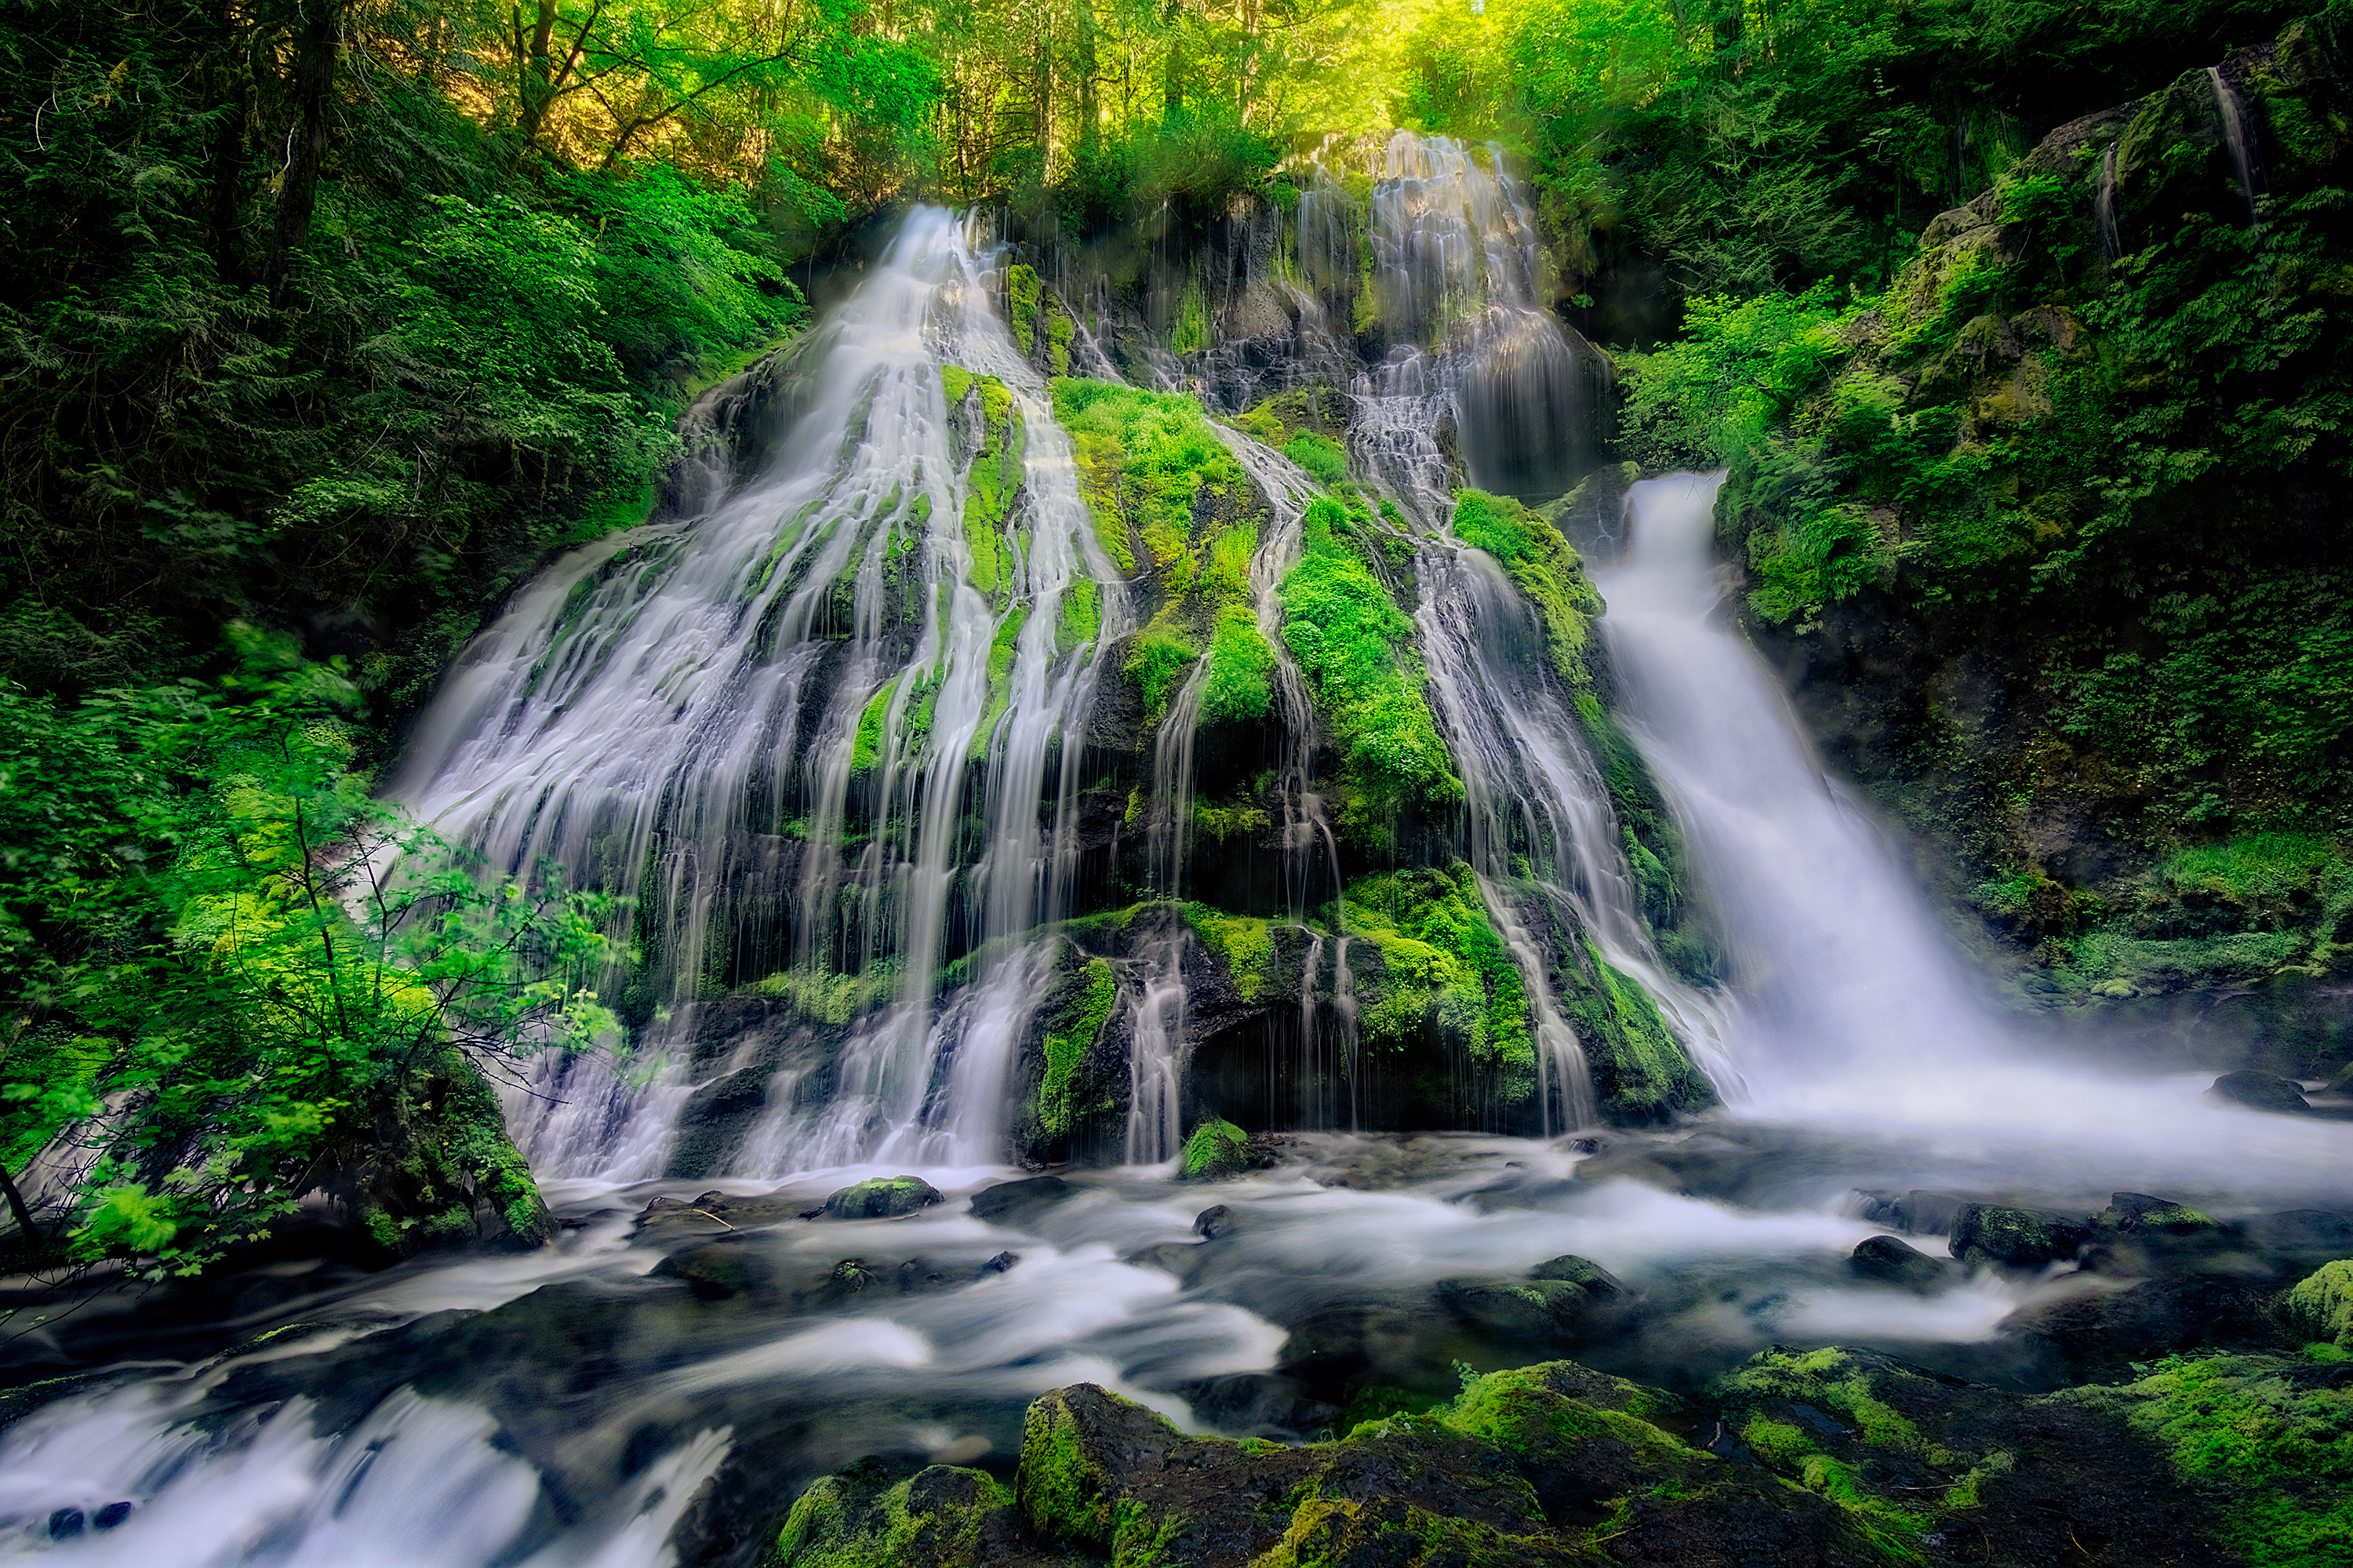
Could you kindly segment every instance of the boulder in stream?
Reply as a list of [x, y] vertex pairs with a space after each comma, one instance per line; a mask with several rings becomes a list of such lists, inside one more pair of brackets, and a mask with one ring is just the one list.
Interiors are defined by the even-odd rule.
[[2228, 1073], [2217, 1078], [2206, 1094], [2209, 1099], [2274, 1114], [2309, 1115], [2313, 1112], [2299, 1082], [2279, 1075], [2252, 1068]]
[[1966, 1263], [1999, 1265], [2016, 1268], [2040, 1268], [2054, 1261], [2072, 1258], [2095, 1235], [2093, 1227], [2083, 1220], [2048, 1211], [2031, 1210], [1990, 1203], [1972, 1202], [1961, 1205], [1953, 1217], [1949, 1244], [1950, 1255]]
[[823, 1207], [824, 1217], [833, 1220], [893, 1218], [912, 1213], [944, 1202], [943, 1194], [918, 1176], [902, 1175], [894, 1177], [869, 1179], [829, 1194]]
[[1959, 1273], [1951, 1262], [1924, 1254], [1894, 1235], [1871, 1236], [1857, 1245], [1850, 1258], [1850, 1267], [1859, 1277], [1881, 1284], [1893, 1285], [1925, 1293], [1937, 1289], [1953, 1282]]
[[976, 1193], [969, 1203], [972, 1216], [987, 1223], [1018, 1229], [1046, 1210], [1077, 1194], [1082, 1189], [1059, 1176], [1046, 1175], [997, 1183]]

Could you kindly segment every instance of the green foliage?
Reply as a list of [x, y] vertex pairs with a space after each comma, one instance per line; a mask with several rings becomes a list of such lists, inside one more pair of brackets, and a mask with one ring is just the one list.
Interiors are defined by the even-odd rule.
[[1320, 482], [1328, 486], [1340, 484], [1347, 479], [1347, 460], [1345, 452], [1339, 443], [1314, 430], [1302, 430], [1282, 444], [1281, 450]]
[[1204, 718], [1216, 721], [1255, 721], [1267, 716], [1271, 698], [1268, 678], [1276, 664], [1272, 651], [1258, 630], [1254, 615], [1246, 605], [1229, 603], [1220, 609], [1209, 652], [1210, 671], [1202, 698]]
[[[169, 5], [127, 13], [51, 7], [11, 16], [0, 71], [13, 97], [46, 102], [41, 134], [0, 155], [0, 191], [16, 218], [0, 270], [0, 405], [14, 433], [0, 443], [8, 480], [0, 522], [16, 568], [0, 609], [0, 671], [35, 688], [81, 692], [195, 666], [231, 617], [289, 621], [332, 611], [386, 656], [363, 665], [364, 680], [397, 707], [420, 691], [481, 609], [550, 547], [594, 528], [639, 521], [686, 384], [777, 334], [800, 311], [744, 199], [667, 169], [574, 173], [525, 168], [441, 90], [455, 35], [406, 33], [407, 13], [350, 13], [315, 185], [288, 165], [300, 111], [270, 62], [295, 49], [298, 12], [267, 8], [219, 23]], [[100, 419], [55, 417], [67, 397], [106, 411]]]
[[1419, 671], [1409, 646], [1411, 626], [1361, 557], [1332, 536], [1335, 525], [1345, 526], [1345, 514], [1335, 503], [1320, 499], [1309, 510], [1306, 552], [1280, 586], [1285, 619], [1282, 631], [1331, 728], [1350, 793], [1341, 821], [1360, 837], [1378, 834], [1384, 822], [1407, 805], [1445, 809], [1461, 800], [1461, 786], [1420, 688]]
[[[0, 1059], [10, 1154], [65, 1138], [78, 1175], [69, 1204], [76, 1257], [125, 1256], [151, 1274], [198, 1272], [235, 1243], [261, 1236], [312, 1187], [334, 1183], [402, 1109], [419, 1076], [471, 1073], [443, 1059], [449, 1049], [493, 1062], [550, 1044], [577, 1049], [615, 1028], [587, 982], [609, 959], [596, 899], [565, 894], [545, 872], [531, 885], [478, 878], [462, 854], [370, 798], [351, 764], [353, 686], [339, 670], [301, 663], [281, 647], [248, 636], [242, 671], [217, 683], [103, 693], [75, 707], [0, 685], [0, 761], [15, 844], [5, 890], [6, 1003], [37, 1046]], [[536, 1211], [491, 1105], [490, 1140], [453, 1158]], [[80, 757], [120, 792], [88, 797], [89, 782], [51, 771], [56, 758]], [[133, 1107], [131, 1115], [97, 1116], [101, 1097]]]

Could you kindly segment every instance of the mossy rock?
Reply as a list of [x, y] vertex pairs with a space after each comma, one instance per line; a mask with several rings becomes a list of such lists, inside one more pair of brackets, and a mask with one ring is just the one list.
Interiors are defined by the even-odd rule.
[[777, 1540], [777, 1568], [1044, 1568], [1070, 1561], [1060, 1555], [1033, 1552], [1021, 1538], [1010, 1492], [982, 1470], [933, 1465], [895, 1484], [886, 1467], [871, 1458], [818, 1481], [796, 1502]]
[[1238, 1176], [1250, 1168], [1248, 1135], [1239, 1127], [1219, 1118], [1202, 1122], [1187, 1139], [1183, 1150], [1178, 1177], [1182, 1181], [1218, 1181]]
[[1948, 1247], [1951, 1256], [1970, 1263], [1994, 1264], [2015, 1268], [2039, 1268], [2052, 1262], [2073, 1257], [2095, 1234], [2085, 1222], [2061, 1214], [1989, 1203], [1966, 1203], [1955, 1212]]
[[2282, 1310], [2293, 1328], [2309, 1341], [2327, 1343], [2342, 1350], [2353, 1351], [2353, 1259], [2328, 1262], [2288, 1290], [2282, 1298]]
[[896, 1218], [941, 1203], [944, 1195], [918, 1176], [902, 1175], [894, 1177], [869, 1179], [830, 1193], [823, 1206], [824, 1218], [838, 1220]]

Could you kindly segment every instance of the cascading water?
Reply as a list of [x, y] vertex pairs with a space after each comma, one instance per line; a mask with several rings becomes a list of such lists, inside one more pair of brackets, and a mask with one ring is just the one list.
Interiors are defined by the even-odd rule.
[[[990, 308], [991, 277], [955, 217], [925, 208], [913, 215], [879, 269], [793, 355], [786, 435], [769, 464], [702, 516], [638, 529], [575, 554], [536, 580], [461, 659], [420, 726], [395, 793], [503, 869], [559, 861], [634, 907], [644, 972], [609, 977], [607, 989], [643, 988], [657, 1009], [653, 1050], [691, 1041], [699, 1001], [714, 986], [781, 975], [790, 993], [862, 991], [874, 1011], [842, 1055], [839, 1088], [808, 1127], [805, 1160], [881, 1157], [902, 1146], [991, 1159], [1003, 1062], [1035, 991], [1007, 985], [935, 1016], [935, 979], [953, 934], [1010, 975], [1034, 961], [1008, 945], [1039, 921], [1068, 878], [1070, 857], [1042, 845], [1041, 796], [1066, 809], [1076, 789], [1076, 750], [1060, 744], [1092, 698], [1099, 641], [1122, 630], [1125, 599], [1078, 495], [1073, 458], [1037, 380]], [[691, 1089], [679, 1064], [639, 1088], [587, 1059], [544, 1080], [518, 1115], [518, 1139], [548, 1174], [650, 1175], [662, 1168], [667, 1121]], [[997, 379], [948, 403], [942, 366]], [[986, 833], [977, 846], [961, 843], [966, 800], [976, 794]], [[949, 929], [957, 886], [968, 884], [961, 934]]]
[[2186, 1183], [2298, 1192], [2341, 1157], [2345, 1129], [2328, 1122], [2219, 1114], [2199, 1097], [2211, 1074], [2132, 1078], [2053, 1060], [2050, 1041], [2000, 1008], [1868, 814], [1822, 771], [1781, 688], [1722, 614], [1725, 580], [1714, 557], [1714, 501], [1722, 476], [1677, 475], [1632, 487], [1632, 544], [1620, 563], [1596, 575], [1610, 608], [1599, 624], [1628, 689], [1631, 730], [1671, 799], [1704, 872], [1730, 950], [1722, 1038], [1746, 1088], [1732, 1108], [1741, 1117], [1894, 1136], [1997, 1161], [2010, 1181], [2039, 1181], [2054, 1187], [2142, 1184], [2149, 1192]]
[[1533, 215], [1492, 146], [1482, 158], [1455, 140], [1399, 132], [1387, 144], [1372, 196], [1373, 289], [1377, 324], [1390, 344], [1388, 356], [1359, 377], [1349, 443], [1353, 462], [1419, 521], [1435, 527], [1450, 510], [1457, 473], [1441, 440], [1451, 432], [1471, 482], [1506, 494], [1551, 496], [1568, 489], [1590, 464], [1598, 415], [1608, 400], [1609, 361], [1561, 324], [1543, 296]]

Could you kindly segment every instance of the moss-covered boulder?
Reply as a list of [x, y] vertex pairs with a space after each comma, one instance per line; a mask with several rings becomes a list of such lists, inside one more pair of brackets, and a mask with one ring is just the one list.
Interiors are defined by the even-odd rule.
[[2023, 1568], [2075, 1561], [2143, 1564], [2221, 1564], [2232, 1560], [2219, 1543], [2227, 1527], [2206, 1499], [2172, 1478], [2162, 1445], [2112, 1413], [2065, 1397], [2030, 1399], [1936, 1373], [1875, 1351], [1831, 1348], [1810, 1351], [1774, 1351], [1758, 1355], [1700, 1393], [1719, 1413], [1720, 1450], [1737, 1447], [1778, 1475], [1835, 1501], [1858, 1521], [1887, 1562], [1989, 1562]]
[[2331, 1261], [2293, 1287], [2282, 1298], [2282, 1311], [2293, 1329], [2309, 1341], [2327, 1343], [2346, 1351], [2353, 1351], [2353, 1260]]
[[1997, 1265], [2020, 1268], [2039, 1268], [2052, 1262], [2073, 1257], [2095, 1233], [2084, 1221], [2054, 1213], [1979, 1202], [1962, 1204], [1955, 1213], [1949, 1237], [1949, 1255], [1967, 1263]]
[[1659, 1424], [1680, 1414], [1674, 1398], [1561, 1361], [1478, 1377], [1452, 1403], [1425, 1415], [1397, 1414], [1359, 1425], [1345, 1439], [1300, 1446], [1186, 1436], [1155, 1413], [1089, 1384], [1058, 1391], [1038, 1400], [1027, 1417], [1016, 1495], [1033, 1540], [1065, 1544], [1121, 1563], [1185, 1563], [1190, 1568], [1302, 1568], [1310, 1563], [1393, 1563], [1404, 1568], [1501, 1568], [1546, 1563], [1715, 1562], [1719, 1542], [1747, 1542], [1783, 1563], [1856, 1564], [1878, 1561], [1837, 1505], [1691, 1447]]
[[944, 1195], [918, 1176], [902, 1175], [894, 1177], [868, 1179], [831, 1193], [823, 1205], [823, 1217], [837, 1220], [877, 1219], [900, 1217], [943, 1202]]
[[1061, 1554], [1034, 1552], [1022, 1538], [1010, 1492], [983, 1471], [936, 1465], [896, 1482], [879, 1462], [866, 1460], [818, 1481], [795, 1503], [777, 1542], [778, 1568], [1047, 1568], [1071, 1561]]
[[1239, 1126], [1220, 1118], [1214, 1118], [1200, 1124], [1187, 1139], [1180, 1160], [1178, 1179], [1185, 1181], [1210, 1181], [1226, 1179], [1240, 1174], [1250, 1167], [1248, 1136]]

